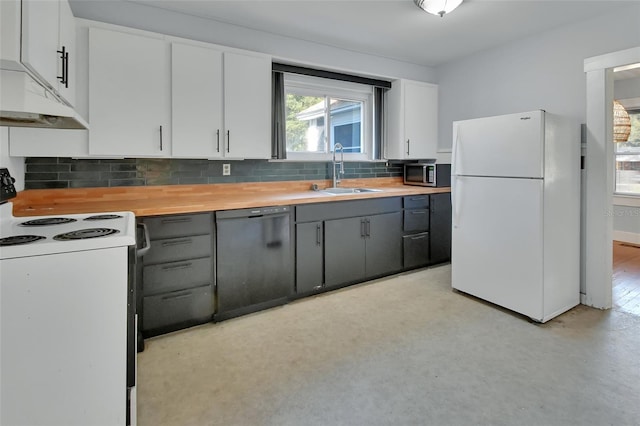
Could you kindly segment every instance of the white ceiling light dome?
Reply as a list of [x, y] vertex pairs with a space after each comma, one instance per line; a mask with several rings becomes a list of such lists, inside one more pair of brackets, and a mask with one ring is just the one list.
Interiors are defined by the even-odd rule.
[[451, 12], [461, 4], [463, 0], [414, 0], [415, 4], [422, 9], [427, 12], [434, 15], [438, 15], [441, 17]]

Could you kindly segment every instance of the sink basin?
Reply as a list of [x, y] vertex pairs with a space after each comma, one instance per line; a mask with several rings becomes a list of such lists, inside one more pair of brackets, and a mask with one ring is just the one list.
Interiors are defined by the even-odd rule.
[[359, 193], [382, 192], [382, 189], [364, 188], [349, 188], [337, 187], [335, 188], [327, 188], [320, 191], [326, 193], [334, 195], [350, 194]]

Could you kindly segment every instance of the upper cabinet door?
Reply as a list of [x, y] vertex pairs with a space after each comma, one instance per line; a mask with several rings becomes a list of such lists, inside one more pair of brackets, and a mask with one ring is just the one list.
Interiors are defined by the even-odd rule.
[[270, 58], [225, 52], [224, 57], [224, 79], [225, 131], [224, 138], [225, 156], [235, 158], [246, 158], [267, 159], [271, 158], [271, 63]]
[[89, 118], [90, 126], [89, 151], [91, 155], [126, 157], [165, 157], [170, 151], [170, 109], [168, 100], [170, 95], [169, 72], [169, 44], [163, 40], [137, 35], [95, 28], [91, 28], [89, 34]]
[[58, 1], [44, 0], [22, 0], [22, 48], [21, 57], [22, 63], [39, 76], [52, 88], [57, 90], [57, 78], [61, 69], [61, 63], [58, 52], [59, 28], [59, 6]]
[[397, 80], [392, 83], [392, 87], [387, 94], [387, 123], [386, 158], [393, 159], [418, 159], [435, 158], [437, 153], [438, 121], [438, 87], [432, 84], [406, 80]]
[[195, 46], [173, 43], [171, 55], [172, 69], [171, 80], [172, 100], [171, 104], [172, 114], [172, 156], [188, 158], [218, 158], [223, 156], [224, 149], [223, 108], [222, 52], [212, 49]]
[[[68, 103], [75, 106], [76, 88], [77, 57], [76, 54], [76, 32], [75, 19], [67, 1], [59, 1], [59, 45], [58, 50], [62, 51], [64, 48], [65, 58], [60, 58], [58, 64], [60, 76], [64, 76], [63, 82], [58, 78], [58, 91]], [[65, 66], [63, 74], [62, 66]]]

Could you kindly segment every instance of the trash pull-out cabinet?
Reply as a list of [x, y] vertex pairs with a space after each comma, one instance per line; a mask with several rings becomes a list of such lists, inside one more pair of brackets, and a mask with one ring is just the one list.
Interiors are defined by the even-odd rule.
[[182, 328], [211, 320], [214, 312], [214, 230], [212, 212], [195, 214], [142, 218], [147, 227], [151, 241], [151, 248], [143, 258], [142, 277], [142, 332], [147, 337]]

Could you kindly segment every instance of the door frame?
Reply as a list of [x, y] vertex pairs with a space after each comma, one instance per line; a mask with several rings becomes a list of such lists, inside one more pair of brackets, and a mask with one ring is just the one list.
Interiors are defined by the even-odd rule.
[[612, 260], [613, 220], [612, 215], [614, 172], [613, 161], [614, 157], [613, 134], [613, 68], [619, 66], [640, 62], [640, 46], [585, 59], [584, 64], [584, 71], [586, 75], [586, 155], [585, 162], [586, 188], [582, 214], [585, 232], [584, 239], [585, 255], [582, 260], [581, 275], [582, 287], [586, 291], [581, 296], [581, 303], [597, 308], [608, 309], [612, 307]]

